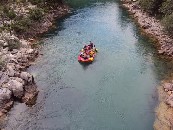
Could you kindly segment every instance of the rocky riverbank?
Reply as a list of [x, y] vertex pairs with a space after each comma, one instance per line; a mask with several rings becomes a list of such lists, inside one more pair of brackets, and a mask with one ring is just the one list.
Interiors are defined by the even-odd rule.
[[[24, 102], [29, 105], [32, 105], [32, 100], [37, 96], [38, 92], [36, 85], [34, 81], [34, 77], [25, 70], [31, 65], [31, 61], [35, 59], [38, 55], [39, 54], [37, 49], [35, 49], [31, 48], [32, 42], [22, 39], [17, 38], [17, 37], [6, 32], [2, 32], [0, 35], [0, 42], [1, 46], [0, 51], [1, 61], [0, 82], [0, 116], [4, 115], [3, 114], [8, 112], [12, 106], [14, 101], [18, 100], [19, 101]], [[9, 47], [12, 46], [16, 45], [17, 43], [20, 47], [18, 49], [14, 49], [10, 50]]]
[[168, 35], [167, 34], [164, 30], [164, 28], [161, 24], [159, 20], [158, 20], [154, 17], [150, 16], [144, 11], [141, 8], [138, 4], [138, 2], [133, 2], [130, 0], [122, 0], [124, 8], [125, 7], [130, 12], [137, 22], [141, 28], [146, 34], [152, 38], [156, 39], [157, 41], [158, 53], [162, 55], [164, 55], [168, 57], [173, 58], [173, 39]]
[[158, 87], [159, 103], [158, 107], [156, 109], [156, 117], [154, 125], [154, 129], [157, 130], [172, 130], [173, 128], [173, 80], [169, 79], [171, 80], [168, 80], [162, 81], [161, 86]]
[[[155, 18], [150, 16], [144, 11], [141, 8], [138, 4], [138, 2], [136, 2], [129, 0], [122, 0], [123, 4], [123, 5], [135, 19], [141, 28], [146, 34], [152, 38], [154, 38], [157, 42], [158, 54], [160, 54], [172, 59], [173, 57], [173, 40], [170, 36], [165, 33], [164, 28], [160, 23], [160, 21]], [[158, 107], [156, 109], [156, 119], [154, 125], [154, 129], [157, 130], [172, 130], [173, 128], [173, 80], [170, 80], [173, 78], [169, 78], [171, 79], [163, 81], [162, 82], [159, 88], [158, 86], [159, 103]]]
[[[13, 105], [14, 102], [17, 101], [24, 102], [28, 105], [33, 105], [35, 102], [38, 93], [38, 89], [37, 86], [34, 81], [34, 77], [30, 74], [27, 72], [27, 68], [31, 65], [35, 58], [39, 56], [39, 52], [37, 48], [33, 48], [33, 44], [34, 46], [38, 41], [30, 38], [36, 38], [41, 34], [47, 31], [52, 26], [55, 19], [61, 17], [65, 15], [69, 12], [69, 10], [68, 6], [62, 5], [59, 6], [49, 11], [49, 13], [46, 13], [43, 17], [42, 21], [38, 22], [36, 22], [26, 31], [19, 35], [15, 33], [7, 31], [3, 31], [0, 35], [0, 117], [1, 117], [7, 113]], [[22, 13], [26, 12], [24, 8]]]

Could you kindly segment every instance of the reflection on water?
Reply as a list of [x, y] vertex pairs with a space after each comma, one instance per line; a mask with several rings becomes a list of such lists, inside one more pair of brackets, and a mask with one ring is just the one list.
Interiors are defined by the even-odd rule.
[[[156, 93], [156, 87], [160, 80], [172, 72], [172, 63], [164, 61], [157, 56], [156, 51], [148, 38], [141, 36], [138, 30], [130, 18], [128, 17], [127, 12], [120, 8], [114, 0], [110, 1], [103, 0], [98, 2], [94, 0], [88, 1], [77, 1], [80, 3], [70, 3], [76, 7], [70, 15], [62, 19], [57, 22], [58, 28], [57, 30], [53, 30], [46, 34], [47, 39], [45, 39], [42, 51], [44, 55], [38, 58], [36, 65], [32, 66], [29, 70], [34, 76], [40, 91], [36, 105], [30, 108], [27, 107], [23, 104], [17, 104], [10, 113], [6, 128], [11, 129], [28, 130], [26, 129], [45, 130], [149, 130], [153, 129], [154, 113], [154, 108], [157, 102]], [[94, 42], [99, 50], [95, 60], [92, 64], [85, 66], [78, 63], [77, 58], [79, 51], [84, 44], [91, 40]]]

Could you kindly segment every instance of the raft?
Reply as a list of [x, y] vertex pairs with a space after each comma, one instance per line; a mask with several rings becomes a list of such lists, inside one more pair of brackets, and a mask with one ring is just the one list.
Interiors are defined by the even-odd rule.
[[82, 63], [92, 63], [94, 61], [94, 57], [91, 57], [86, 59], [82, 58], [79, 54], [78, 56], [78, 61]]
[[80, 56], [80, 53], [78, 56], [78, 61], [81, 63], [92, 63], [93, 62], [96, 55], [96, 52], [99, 50], [95, 49], [93, 56], [89, 58], [85, 59], [84, 58]]

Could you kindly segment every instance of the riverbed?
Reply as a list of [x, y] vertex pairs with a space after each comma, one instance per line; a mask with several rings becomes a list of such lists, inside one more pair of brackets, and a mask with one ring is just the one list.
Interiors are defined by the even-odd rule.
[[[120, 7], [118, 2], [114, 0], [95, 0], [89, 1], [69, 0], [69, 4], [74, 8], [68, 16], [64, 17], [56, 22], [57, 28], [50, 31], [44, 35], [41, 52], [43, 55], [36, 60], [35, 65], [31, 66], [28, 71], [34, 75], [36, 84], [38, 85], [39, 93], [36, 105], [29, 107], [17, 102], [7, 118], [6, 129], [25, 130], [29, 129], [42, 130], [152, 130], [154, 121], [154, 110], [157, 104], [157, 86], [161, 80], [173, 72], [172, 63], [164, 60], [159, 57], [153, 43], [146, 37], [141, 35], [138, 28], [125, 10]], [[77, 58], [80, 49], [91, 40], [98, 47], [98, 52], [94, 62], [89, 65], [82, 65], [78, 63]]]

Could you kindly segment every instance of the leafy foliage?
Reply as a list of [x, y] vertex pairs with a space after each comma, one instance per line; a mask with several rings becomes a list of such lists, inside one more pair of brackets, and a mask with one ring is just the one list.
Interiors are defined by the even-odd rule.
[[43, 0], [30, 0], [28, 1], [32, 3], [31, 4], [35, 5], [39, 4], [43, 2]]
[[143, 8], [151, 14], [158, 14], [159, 13], [159, 9], [161, 6], [164, 0], [140, 0], [139, 3]]
[[145, 10], [151, 11], [153, 7], [154, 0], [140, 0], [139, 3]]
[[166, 30], [171, 33], [173, 30], [173, 0], [139, 0], [139, 3], [143, 9], [153, 15], [158, 16], [159, 16], [162, 21], [163, 24]]
[[43, 15], [43, 10], [39, 8], [35, 8], [37, 9], [33, 9], [29, 11], [29, 17], [31, 20], [38, 21], [42, 19]]
[[[53, 7], [58, 7], [58, 5], [63, 3], [63, 0], [0, 0], [1, 1], [0, 10], [0, 19], [2, 22], [3, 26], [1, 28], [0, 26], [0, 31], [7, 30], [11, 32], [12, 30], [16, 33], [20, 34], [27, 31], [30, 27], [36, 23], [37, 23], [42, 20], [43, 17], [49, 10], [55, 8]], [[14, 10], [12, 5], [11, 7], [10, 4], [14, 3], [19, 6], [17, 10], [17, 11], [22, 12], [23, 9], [22, 8], [25, 4], [27, 8], [28, 2], [30, 2], [35, 5], [36, 8], [31, 8], [33, 9], [28, 8], [29, 10], [29, 12], [21, 13], [17, 14]]]
[[171, 34], [173, 31], [173, 13], [169, 15], [167, 15], [163, 18], [162, 22], [166, 30]]
[[63, 0], [44, 0], [48, 3], [57, 3], [62, 4], [63, 2]]
[[13, 30], [18, 33], [21, 33], [27, 30], [31, 24], [31, 20], [28, 18], [21, 18], [23, 19], [16, 20], [14, 24], [11, 25]]
[[163, 2], [159, 10], [162, 14], [166, 15], [170, 15], [173, 11], [173, 0], [167, 0]]
[[13, 11], [15, 10], [10, 9], [6, 12], [8, 13], [6, 14], [8, 18], [12, 19], [11, 20], [15, 18], [16, 16], [15, 12]]
[[13, 49], [19, 49], [21, 45], [21, 43], [16, 40], [16, 41], [11, 42], [10, 40], [8, 43], [8, 47], [11, 52]]

